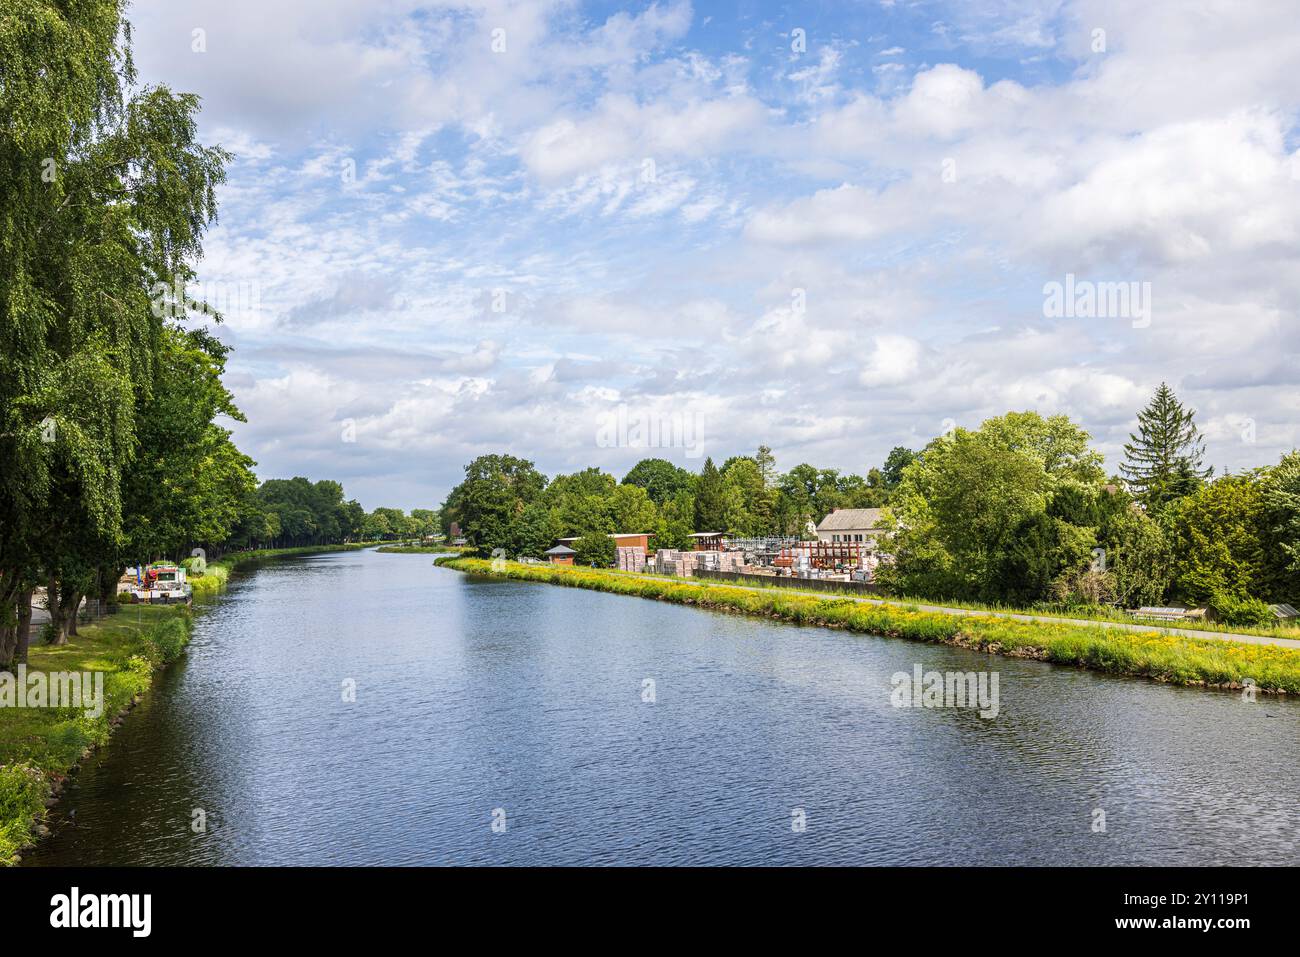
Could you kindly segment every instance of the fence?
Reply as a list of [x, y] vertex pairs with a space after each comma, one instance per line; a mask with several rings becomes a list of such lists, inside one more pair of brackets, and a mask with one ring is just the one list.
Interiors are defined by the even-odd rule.
[[804, 590], [817, 590], [846, 592], [867, 595], [884, 595], [883, 589], [874, 583], [806, 578], [754, 575], [703, 569], [696, 569], [691, 572], [693, 577], [734, 582], [734, 583], [793, 588]]

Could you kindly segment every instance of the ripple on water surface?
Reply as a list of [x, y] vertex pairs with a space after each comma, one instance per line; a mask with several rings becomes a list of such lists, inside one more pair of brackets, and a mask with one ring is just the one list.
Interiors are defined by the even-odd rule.
[[[278, 561], [241, 577], [197, 617], [193, 646], [79, 777], [60, 810], [77, 810], [27, 862], [37, 864], [420, 864], [434, 863], [875, 864], [1225, 864], [1297, 862], [1295, 794], [1300, 793], [1300, 706], [1293, 702], [1170, 687], [957, 649], [790, 625], [569, 588], [475, 578], [432, 567], [428, 556], [360, 552]], [[926, 670], [999, 672], [1000, 712], [988, 721], [969, 710], [893, 708], [890, 676], [920, 663]], [[207, 834], [189, 828], [196, 807], [207, 812]], [[346, 679], [356, 681], [356, 703], [341, 700]], [[505, 812], [505, 833], [491, 830], [495, 809]], [[1091, 828], [1098, 809], [1106, 812], [1105, 834]], [[653, 680], [655, 703], [642, 702], [645, 679]], [[801, 809], [807, 829], [791, 827]]]

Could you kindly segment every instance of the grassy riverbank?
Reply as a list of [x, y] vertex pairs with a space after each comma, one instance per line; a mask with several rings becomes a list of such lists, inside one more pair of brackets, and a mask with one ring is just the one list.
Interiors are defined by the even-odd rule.
[[186, 606], [122, 606], [119, 613], [80, 627], [79, 633], [63, 646], [32, 645], [26, 672], [103, 673], [103, 711], [95, 717], [79, 708], [0, 708], [0, 865], [16, 864], [20, 850], [43, 832], [41, 821], [48, 802], [60, 793], [67, 779], [91, 751], [105, 744], [122, 713], [134, 705], [150, 686], [154, 673], [179, 657], [189, 640], [191, 616]]
[[[148, 691], [155, 673], [180, 656], [188, 642], [192, 618], [190, 609], [181, 605], [120, 605], [118, 613], [79, 628], [79, 634], [63, 646], [31, 645], [26, 673], [103, 673], [103, 713], [93, 717], [82, 709], [38, 707], [26, 708], [0, 707], [0, 866], [18, 863], [21, 850], [43, 834], [43, 813], [91, 751], [106, 744], [116, 723]], [[234, 569], [267, 560], [367, 548], [372, 542], [235, 552], [209, 564], [203, 576], [191, 579], [196, 597], [211, 596], [223, 587]]]
[[[1118, 609], [1095, 606], [1070, 607], [1054, 605], [1017, 606], [911, 596], [887, 596], [883, 595], [873, 596], [904, 607], [939, 605], [966, 610], [1008, 615], [1028, 615], [1069, 620], [1082, 620], [1106, 623], [1157, 627], [1168, 627], [1205, 632], [1207, 636], [1245, 634], [1260, 637], [1300, 641], [1300, 627], [1279, 625], [1275, 627], [1237, 626], [1197, 619], [1161, 620], [1136, 618]], [[833, 588], [818, 588], [818, 594], [827, 596], [862, 597], [862, 591]], [[748, 587], [789, 590], [759, 576], [752, 579], [742, 583]], [[673, 576], [648, 570], [645, 575], [671, 580]]]
[[635, 578], [608, 571], [508, 563], [503, 570], [494, 573], [486, 560], [453, 557], [438, 559], [436, 564], [461, 571], [577, 587], [697, 606], [714, 610], [757, 615], [800, 624], [842, 628], [857, 632], [956, 645], [1012, 656], [1030, 658], [1183, 685], [1240, 688], [1248, 678], [1264, 691], [1300, 694], [1300, 651], [1272, 646], [1144, 632], [1123, 631], [1104, 627], [1050, 622], [1026, 622], [991, 616], [961, 616], [917, 610], [903, 605], [873, 605], [842, 598], [816, 596], [777, 590], [754, 591], [718, 584], [697, 584], [680, 580]]

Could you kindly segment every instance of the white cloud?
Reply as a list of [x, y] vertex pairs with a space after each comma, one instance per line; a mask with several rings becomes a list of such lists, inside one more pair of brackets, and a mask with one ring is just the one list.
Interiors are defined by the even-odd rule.
[[874, 337], [872, 350], [858, 376], [859, 382], [868, 387], [900, 385], [913, 379], [920, 370], [923, 347], [918, 341], [902, 335], [888, 334]]
[[[209, 235], [203, 278], [258, 283], [262, 310], [233, 316], [219, 331], [233, 346], [230, 381], [251, 421], [236, 432], [265, 475], [339, 475], [368, 505], [436, 502], [472, 454], [505, 449], [537, 459], [545, 469], [630, 466], [638, 452], [595, 448], [593, 418], [615, 400], [704, 409], [719, 456], [771, 443], [786, 468], [801, 460], [855, 470], [878, 462], [893, 444], [921, 445], [950, 419], [969, 425], [1013, 407], [1068, 412], [1093, 430], [1113, 465], [1136, 411], [1163, 378], [1204, 412], [1216, 465], [1260, 465], [1294, 442], [1300, 417], [1300, 149], [1300, 52], [1292, 3], [1187, 7], [1174, 1], [1070, 0], [888, 11], [886, 21], [920, 26], [840, 43], [834, 19], [810, 54], [791, 60], [779, 25], [706, 23], [686, 1], [645, 3], [611, 14], [568, 0], [379, 0], [138, 2], [132, 8], [143, 75], [204, 96], [203, 128], [241, 156], [221, 193], [223, 222]], [[1084, 279], [1150, 281], [1155, 304], [1149, 328], [1121, 320], [1045, 320], [1041, 287], [1069, 271]], [[359, 423], [356, 445], [338, 442], [340, 417]], [[1234, 437], [1242, 416], [1258, 423], [1254, 446]], [[194, 26], [207, 29], [207, 53], [189, 53]], [[1106, 53], [1088, 47], [1095, 24], [1107, 28]], [[493, 54], [490, 31], [504, 27], [508, 50]], [[345, 160], [357, 162], [355, 183], [339, 178]]]

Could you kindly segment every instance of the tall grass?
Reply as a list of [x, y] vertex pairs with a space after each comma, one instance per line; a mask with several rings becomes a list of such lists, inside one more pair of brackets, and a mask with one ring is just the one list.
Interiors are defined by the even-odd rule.
[[149, 689], [155, 672], [180, 657], [189, 641], [191, 616], [184, 606], [133, 606], [96, 623], [82, 626], [65, 646], [33, 646], [29, 655], [28, 672], [101, 672], [104, 676], [103, 712], [96, 716], [75, 708], [0, 708], [0, 865], [15, 863], [43, 815], [46, 799], [57, 791], [88, 750], [104, 745], [109, 739], [115, 718]]
[[848, 599], [777, 591], [756, 591], [713, 584], [692, 584], [680, 580], [635, 578], [604, 571], [509, 563], [495, 573], [489, 560], [449, 557], [435, 560], [437, 565], [467, 572], [638, 596], [722, 611], [757, 615], [794, 623], [847, 629], [856, 632], [963, 646], [998, 654], [1030, 658], [1183, 685], [1241, 688], [1249, 678], [1262, 691], [1300, 694], [1300, 651], [1272, 646], [1152, 632], [1136, 632], [1095, 626], [1053, 622], [1026, 622], [989, 615], [960, 616], [895, 605], [876, 605]]
[[[964, 610], [1006, 614], [1030, 615], [1068, 620], [1080, 620], [1141, 626], [1147, 623], [1151, 628], [1170, 627], [1213, 634], [1232, 634], [1300, 641], [1300, 626], [1281, 624], [1256, 626], [1234, 625], [1195, 618], [1163, 622], [1136, 618], [1120, 608], [1097, 605], [1068, 606], [1057, 604], [1041, 604], [1022, 606], [955, 599], [898, 595], [882, 595], [874, 599], [902, 605], [929, 606], [942, 606]], [[780, 589], [790, 587], [778, 585], [759, 575], [740, 584], [750, 588]], [[818, 594], [863, 597], [861, 590], [829, 588], [818, 588]], [[644, 574], [669, 578], [657, 572], [635, 573], [619, 571], [618, 574]]]

